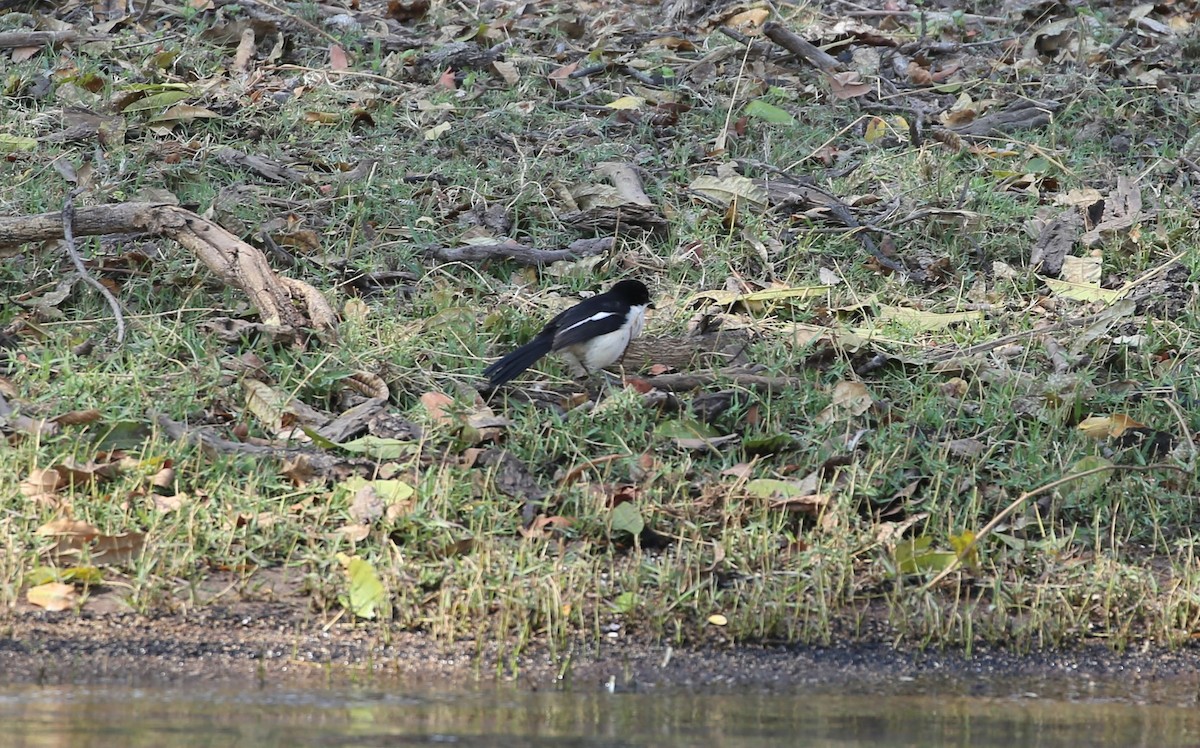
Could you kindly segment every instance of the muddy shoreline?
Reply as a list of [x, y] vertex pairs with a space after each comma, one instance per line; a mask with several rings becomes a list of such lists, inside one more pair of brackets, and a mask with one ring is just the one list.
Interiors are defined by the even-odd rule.
[[952, 693], [996, 697], [1047, 696], [1072, 700], [1099, 699], [1192, 706], [1200, 704], [1200, 647], [1118, 653], [1096, 644], [1070, 650], [1020, 653], [988, 648], [972, 652], [899, 650], [882, 641], [856, 641], [829, 646], [712, 644], [677, 648], [631, 636], [574, 646], [569, 653], [551, 651], [543, 644], [535, 644], [515, 659], [493, 644], [478, 646], [473, 642], [440, 643], [415, 632], [383, 634], [377, 626], [332, 625], [298, 617], [285, 606], [266, 606], [255, 613], [209, 610], [194, 616], [149, 617], [126, 613], [84, 615], [10, 612], [0, 618], [0, 686], [80, 684], [304, 688], [334, 687], [464, 689], [501, 685], [526, 689], [608, 689], [645, 691], [667, 689], [802, 691], [806, 693]]

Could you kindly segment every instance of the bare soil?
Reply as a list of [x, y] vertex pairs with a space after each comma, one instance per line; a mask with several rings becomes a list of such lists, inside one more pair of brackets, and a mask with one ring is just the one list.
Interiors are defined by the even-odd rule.
[[1200, 647], [1120, 653], [1095, 645], [1065, 651], [1018, 653], [984, 648], [973, 653], [902, 650], [870, 637], [828, 646], [745, 646], [713, 641], [703, 645], [675, 648], [627, 634], [553, 653], [545, 643], [536, 643], [514, 659], [492, 642], [459, 641], [445, 644], [417, 632], [387, 633], [381, 626], [322, 621], [287, 602], [241, 602], [208, 606], [195, 613], [154, 617], [128, 613], [48, 613], [31, 609], [13, 611], [0, 620], [0, 685], [28, 684], [245, 685], [280, 688], [381, 687], [427, 683], [434, 690], [504, 686], [535, 690], [561, 688], [634, 690], [691, 689], [910, 694], [935, 691], [991, 697], [1046, 697], [1073, 700], [1114, 699], [1139, 703], [1195, 705], [1200, 701]]

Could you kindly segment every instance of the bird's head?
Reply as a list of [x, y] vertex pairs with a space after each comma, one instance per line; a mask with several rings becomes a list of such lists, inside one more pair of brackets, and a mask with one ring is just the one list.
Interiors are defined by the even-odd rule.
[[653, 308], [649, 291], [645, 284], [640, 281], [627, 279], [618, 282], [611, 288], [611, 293], [621, 298], [632, 306], [645, 306]]

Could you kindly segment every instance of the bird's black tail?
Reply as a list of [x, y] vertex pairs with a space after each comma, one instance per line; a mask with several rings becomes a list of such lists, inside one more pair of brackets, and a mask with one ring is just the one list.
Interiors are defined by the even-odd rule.
[[515, 378], [552, 350], [553, 342], [553, 336], [539, 336], [528, 343], [518, 348], [492, 364], [483, 371], [484, 375], [488, 377], [492, 387], [498, 387]]

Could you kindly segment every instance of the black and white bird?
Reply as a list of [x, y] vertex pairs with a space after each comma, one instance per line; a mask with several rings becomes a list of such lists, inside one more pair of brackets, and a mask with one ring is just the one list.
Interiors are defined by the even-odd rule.
[[644, 326], [646, 310], [653, 307], [647, 287], [638, 280], [621, 280], [607, 291], [587, 299], [555, 316], [535, 338], [487, 367], [484, 372], [493, 388], [512, 380], [550, 352], [559, 352], [577, 374], [587, 375], [621, 359], [630, 342], [640, 334]]

